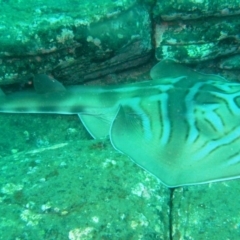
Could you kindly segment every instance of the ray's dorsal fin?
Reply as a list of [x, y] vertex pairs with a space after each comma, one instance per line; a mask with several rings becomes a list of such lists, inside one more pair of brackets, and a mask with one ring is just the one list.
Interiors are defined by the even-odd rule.
[[64, 85], [52, 77], [49, 76], [45, 74], [39, 74], [35, 76], [33, 81], [34, 83], [34, 88], [36, 92], [41, 94], [55, 92], [61, 92], [66, 91], [66, 88], [63, 86]]

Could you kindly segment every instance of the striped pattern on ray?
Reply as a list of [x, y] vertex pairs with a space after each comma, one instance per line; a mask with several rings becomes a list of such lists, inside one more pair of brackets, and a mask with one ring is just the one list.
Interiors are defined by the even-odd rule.
[[129, 156], [134, 162], [160, 179], [162, 183], [169, 187], [198, 184], [240, 178], [240, 84], [227, 81], [219, 76], [202, 74], [168, 60], [164, 60], [154, 66], [150, 73], [152, 80], [137, 83], [102, 87], [96, 86], [76, 86], [64, 87], [60, 82], [43, 74], [37, 75], [34, 80], [35, 91], [27, 91], [6, 95], [0, 91], [0, 113], [33, 113], [66, 114], [77, 114], [88, 131], [95, 138], [102, 138], [109, 136], [112, 144], [117, 150]]
[[[128, 155], [139, 165], [155, 175], [167, 186], [172, 187], [210, 182], [215, 181], [226, 180], [240, 177], [240, 84], [236, 83], [230, 83], [218, 76], [200, 74], [174, 63], [163, 61], [153, 68], [151, 76], [157, 81], [161, 79], [166, 79], [161, 83], [165, 86], [157, 94], [139, 99], [133, 103], [121, 106], [117, 115], [113, 122], [111, 129], [111, 140], [114, 147], [120, 151]], [[176, 77], [185, 75], [182, 79]]]

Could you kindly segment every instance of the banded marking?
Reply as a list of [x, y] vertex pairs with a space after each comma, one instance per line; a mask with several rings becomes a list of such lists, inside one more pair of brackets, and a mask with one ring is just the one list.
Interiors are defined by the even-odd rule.
[[240, 115], [240, 109], [235, 102], [235, 98], [239, 97], [239, 92], [237, 93], [233, 93], [235, 94], [231, 93], [231, 94], [221, 93], [213, 92], [215, 93], [211, 93], [215, 96], [225, 101], [227, 106], [228, 106], [230, 112], [234, 115]]
[[[160, 141], [161, 145], [165, 145], [169, 142], [171, 129], [171, 126], [169, 118], [168, 107], [168, 101], [169, 97], [167, 93], [160, 93], [162, 94], [155, 95], [148, 97], [146, 102], [150, 101], [150, 104], [154, 102], [158, 102], [160, 106], [158, 107], [160, 107], [159, 111], [162, 118], [161, 121], [161, 132]], [[152, 139], [154, 135], [152, 127], [151, 119], [146, 110], [144, 110], [144, 106], [141, 106], [141, 102], [142, 102], [140, 98], [135, 98], [131, 100], [131, 103], [126, 104], [129, 105], [133, 110], [133, 111], [138, 113], [138, 115], [141, 119], [144, 136], [144, 139], [148, 141]]]
[[[199, 135], [199, 131], [196, 126], [196, 122], [194, 117], [192, 116], [195, 116], [195, 103], [194, 99], [197, 94], [198, 94], [199, 90], [204, 84], [204, 82], [198, 82], [191, 88], [190, 88], [189, 92], [186, 96], [185, 98], [186, 116], [186, 120], [189, 127], [189, 131], [187, 135], [187, 144], [191, 144], [195, 142]], [[189, 116], [191, 117], [188, 117]]]
[[130, 103], [129, 106], [134, 110], [132, 111], [137, 112], [137, 114], [141, 119], [144, 136], [144, 139], [148, 141], [152, 139], [153, 135], [151, 128], [151, 121], [149, 117], [141, 106], [141, 98], [133, 98]]
[[[162, 125], [160, 141], [161, 145], [165, 145], [169, 142], [171, 130], [171, 125], [169, 117], [168, 107], [168, 103], [169, 97], [168, 93], [163, 93], [158, 95], [157, 94], [157, 98], [155, 95], [154, 99], [159, 101], [160, 103], [160, 110], [162, 118]], [[153, 101], [153, 98], [152, 99]]]
[[235, 165], [240, 163], [240, 154], [238, 153], [235, 154], [228, 159], [226, 163], [227, 164], [223, 164], [226, 166]]
[[[224, 131], [224, 124], [221, 116], [217, 113], [214, 111], [217, 110], [220, 106], [220, 104], [208, 104], [201, 106], [197, 106], [197, 110], [200, 111], [204, 118], [206, 122], [210, 123], [209, 124], [215, 132], [219, 133], [223, 133]], [[200, 114], [197, 113], [198, 116], [196, 116], [197, 118]]]
[[226, 145], [230, 144], [234, 141], [240, 137], [239, 135], [240, 127], [237, 127], [224, 137], [221, 137], [220, 139], [212, 141], [209, 142], [198, 151], [198, 153], [194, 154], [192, 159], [195, 161], [198, 161], [208, 156], [209, 155], [218, 148], [224, 145]]

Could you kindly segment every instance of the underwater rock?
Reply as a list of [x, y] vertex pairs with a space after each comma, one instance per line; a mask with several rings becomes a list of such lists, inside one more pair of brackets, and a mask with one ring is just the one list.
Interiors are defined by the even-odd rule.
[[[240, 37], [238, 32], [240, 22], [239, 20], [240, 8], [238, 0], [233, 0], [229, 1], [225, 0], [211, 0], [213, 1], [205, 0], [199, 1], [195, 0], [177, 1], [162, 1], [158, 0], [153, 9], [153, 16], [155, 24], [155, 55], [158, 60], [169, 58], [173, 59], [178, 62], [191, 64], [213, 59], [215, 60], [214, 66], [222, 68], [223, 64], [221, 62], [227, 57], [239, 53], [239, 41]], [[204, 66], [208, 67], [208, 63]]]
[[134, 6], [137, 0], [119, 1], [71, 1], [67, 5], [65, 1], [61, 0], [57, 2], [49, 1], [44, 3], [32, 1], [21, 1], [17, 3], [5, 2], [1, 2], [0, 57], [1, 62], [0, 77], [0, 84], [7, 84], [17, 82], [27, 82], [34, 75], [38, 73], [51, 73], [60, 80], [67, 80], [69, 84], [84, 81], [108, 74], [141, 64], [145, 62], [150, 58], [152, 46], [151, 41], [151, 23], [148, 10], [144, 5]]
[[224, 59], [240, 52], [239, 47], [240, 8], [238, 0], [205, 0], [167, 1], [137, 0], [115, 1], [83, 1], [73, 0], [67, 3], [63, 0], [56, 2], [31, 1], [23, 0], [14, 3], [10, 1], [1, 2], [0, 55], [0, 85], [21, 82], [27, 82], [32, 79], [34, 75], [41, 73], [51, 74], [65, 84], [74, 84], [102, 78], [113, 73], [121, 72], [150, 62], [154, 51], [157, 60], [171, 58], [178, 62], [189, 64], [203, 62], [207, 60], [216, 60], [213, 65], [216, 67], [232, 69], [236, 68], [223, 64]]
[[229, 58], [223, 59], [222, 60], [220, 63], [220, 68], [225, 69], [231, 69], [231, 70], [233, 69], [240, 70], [240, 54], [236, 54], [236, 55], [228, 57]]
[[196, 20], [166, 21], [159, 21], [155, 26], [155, 44], [156, 48], [155, 55], [158, 60], [166, 58], [170, 58], [183, 63], [194, 63], [216, 58], [223, 57], [238, 53], [240, 52], [239, 45], [240, 35], [239, 37], [238, 31], [240, 24], [239, 16], [233, 16], [221, 18], [214, 17], [208, 19], [204, 18]]
[[240, 10], [239, 1], [237, 0], [192, 0], [176, 1], [172, 0], [168, 1], [157, 0], [156, 3], [155, 9], [154, 11], [155, 15], [160, 15], [162, 19], [169, 21], [169, 20], [182, 19], [194, 19], [212, 16], [218, 16], [222, 17], [240, 14]]
[[239, 189], [239, 181], [233, 181], [231, 182], [214, 183], [207, 185], [201, 185], [175, 189], [173, 194], [172, 215], [172, 239], [234, 239], [238, 239], [240, 233], [239, 222], [239, 216], [236, 214], [240, 211], [240, 207], [237, 196]]

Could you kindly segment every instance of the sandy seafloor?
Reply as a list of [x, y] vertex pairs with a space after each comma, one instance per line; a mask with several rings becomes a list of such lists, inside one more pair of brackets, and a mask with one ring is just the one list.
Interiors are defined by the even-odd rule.
[[93, 140], [84, 129], [77, 116], [51, 115], [42, 115], [0, 114], [0, 125], [0, 167], [1, 171], [0, 180], [0, 239], [30, 240], [51, 239], [107, 239], [168, 239], [169, 233], [169, 190], [165, 187], [153, 176], [140, 168], [125, 156], [117, 152], [108, 141], [101, 141]]
[[92, 239], [109, 240], [155, 240], [238, 240], [240, 236], [240, 205], [239, 201], [240, 189], [240, 179], [223, 182], [176, 188], [171, 190], [164, 186], [159, 180], [136, 165], [126, 156], [119, 153], [113, 148], [108, 140], [102, 141], [93, 140], [86, 131], [77, 116], [57, 115], [19, 114], [0, 114], [0, 240], [88, 240]]

